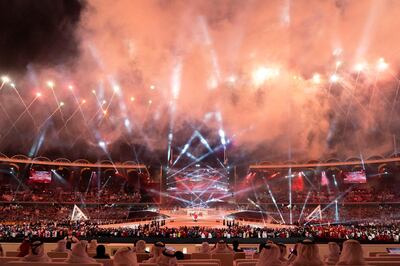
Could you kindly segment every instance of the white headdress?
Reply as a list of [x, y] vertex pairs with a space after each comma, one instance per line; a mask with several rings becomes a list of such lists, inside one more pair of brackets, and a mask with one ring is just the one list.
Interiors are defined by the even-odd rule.
[[175, 251], [174, 251], [170, 249], [165, 249], [162, 253], [157, 262], [159, 266], [176, 266], [177, 264], [177, 260], [175, 255]]
[[210, 251], [210, 246], [208, 242], [203, 242], [201, 248], [201, 253], [209, 253]]
[[319, 249], [317, 245], [311, 241], [309, 240], [304, 240], [301, 245], [300, 249], [298, 250], [296, 259], [294, 261], [291, 265], [296, 266], [323, 266], [324, 264], [320, 257], [319, 253]]
[[57, 247], [52, 251], [57, 252], [67, 252], [66, 246], [67, 242], [65, 239], [62, 239], [57, 242]]
[[360, 243], [356, 240], [348, 240], [343, 243], [343, 249], [338, 262], [337, 265], [366, 265], [363, 254], [363, 251]]
[[66, 262], [71, 263], [91, 263], [96, 262], [94, 258], [89, 257], [86, 250], [88, 242], [84, 240], [81, 240], [81, 241], [73, 246], [72, 251], [70, 256], [66, 261]]
[[136, 242], [135, 249], [136, 253], [145, 253], [146, 243], [144, 240], [140, 240]]
[[334, 265], [339, 261], [340, 252], [340, 248], [338, 244], [335, 242], [329, 242], [328, 245], [329, 252], [327, 258], [326, 256], [325, 261], [327, 264]]
[[256, 265], [257, 266], [281, 266], [282, 264], [281, 260], [279, 259], [280, 257], [280, 250], [278, 246], [274, 244], [265, 244], [260, 254], [259, 259]]
[[48, 262], [52, 261], [50, 259], [44, 251], [44, 247], [43, 242], [39, 241], [36, 241], [32, 243], [30, 249], [29, 254], [22, 258], [23, 261], [40, 262]]
[[126, 248], [122, 248], [118, 249], [114, 256], [114, 265], [119, 266], [119, 265], [130, 266], [136, 266], [138, 265], [137, 260], [136, 253], [131, 250], [130, 248], [124, 247]]

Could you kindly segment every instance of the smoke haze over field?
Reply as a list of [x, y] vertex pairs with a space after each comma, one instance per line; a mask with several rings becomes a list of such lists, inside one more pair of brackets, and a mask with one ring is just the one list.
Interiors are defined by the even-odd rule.
[[[393, 153], [393, 140], [400, 132], [398, 93], [399, 38], [397, 32], [400, 27], [400, 2], [393, 0], [328, 1], [310, 0], [291, 1], [235, 0], [205, 1], [127, 0], [105, 1], [97, 0], [77, 4], [72, 14], [67, 13], [67, 1], [48, 1], [38, 7], [41, 13], [52, 22], [55, 16], [54, 5], [64, 14], [64, 19], [56, 22], [58, 35], [50, 42], [40, 34], [31, 36], [37, 41], [31, 48], [38, 56], [28, 56], [30, 47], [8, 53], [11, 45], [2, 45], [1, 57], [7, 55], [7, 60], [0, 60], [1, 69], [16, 77], [16, 87], [27, 105], [36, 99], [30, 108], [12, 128], [11, 124], [26, 110], [21, 100], [9, 84], [0, 91], [2, 108], [0, 148], [8, 154], [23, 153], [33, 155], [55, 154], [67, 157], [103, 156], [108, 152], [114, 160], [141, 160], [158, 154], [160, 160], [165, 160], [169, 133], [174, 147], [182, 147], [197, 128], [214, 146], [219, 145], [218, 132], [222, 131], [231, 142], [228, 150], [239, 159], [242, 155], [247, 160], [298, 160], [330, 157], [367, 156]], [[11, 10], [24, 10], [29, 7], [22, 1], [17, 1], [20, 5]], [[23, 55], [14, 66], [16, 54]], [[55, 85], [48, 88], [47, 80], [52, 80]], [[44, 95], [37, 99], [34, 94], [39, 91]], [[61, 101], [66, 105], [57, 110]], [[7, 64], [14, 68], [9, 71]]]

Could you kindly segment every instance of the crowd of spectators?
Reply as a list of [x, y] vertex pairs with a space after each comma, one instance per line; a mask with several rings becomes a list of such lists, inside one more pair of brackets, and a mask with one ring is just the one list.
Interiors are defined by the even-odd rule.
[[95, 203], [107, 204], [120, 203], [139, 203], [141, 200], [141, 194], [137, 191], [128, 193], [123, 191], [116, 193], [115, 191], [104, 189], [98, 192], [96, 189], [85, 192], [75, 191], [65, 191], [58, 189], [31, 190], [29, 189], [14, 191], [7, 189], [2, 189], [0, 195], [0, 201], [9, 202], [43, 202], [66, 203], [88, 203], [86, 204]]
[[162, 226], [162, 223], [156, 223], [127, 227], [109, 228], [93, 222], [76, 222], [61, 221], [50, 223], [32, 223], [0, 224], [0, 239], [15, 239], [27, 237], [50, 238], [63, 238], [69, 235], [73, 235], [77, 237], [85, 237], [89, 238], [108, 237], [153, 238], [168, 238], [166, 239], [181, 238], [218, 239], [223, 238], [288, 238], [312, 238], [317, 240], [322, 239], [352, 239], [368, 241], [399, 242], [400, 230], [398, 224], [369, 224], [347, 225], [317, 225], [295, 226], [280, 228], [256, 227], [245, 225], [239, 225], [235, 224], [231, 226], [222, 228], [201, 227], [195, 226], [174, 227]]
[[[70, 220], [73, 209], [73, 205], [64, 205], [60, 206], [56, 205], [39, 205], [35, 206], [27, 205], [18, 205], [9, 204], [5, 205], [0, 205], [0, 222], [52, 222], [55, 216], [59, 221]], [[110, 223], [118, 221], [123, 221], [127, 219], [131, 210], [131, 207], [117, 207], [109, 205], [101, 205], [103, 206], [98, 206], [82, 208], [83, 213], [93, 220], [99, 221], [106, 221]]]
[[[310, 239], [306, 239], [295, 244], [294, 249], [289, 251], [284, 243], [269, 240], [260, 244], [259, 250], [252, 255], [256, 262], [256, 266], [315, 266], [338, 265], [368, 265], [365, 259], [363, 249], [359, 241], [355, 240], [347, 240], [340, 244], [333, 242], [328, 243], [329, 253], [322, 257], [320, 253], [318, 245]], [[134, 247], [120, 247], [112, 257], [106, 253], [106, 249], [104, 245], [99, 245], [95, 239], [90, 241], [68, 238], [57, 241], [57, 248], [52, 251], [66, 253], [65, 263], [96, 263], [103, 259], [112, 259], [112, 264], [118, 266], [139, 266], [139, 253], [141, 258], [140, 262], [151, 263], [161, 266], [177, 266], [180, 260], [186, 259], [184, 253], [166, 245], [162, 242], [158, 241], [153, 244], [150, 253], [147, 252], [146, 242], [142, 240], [137, 241]], [[40, 263], [51, 262], [51, 258], [45, 251], [44, 242], [37, 240], [31, 241], [24, 239], [19, 248], [18, 256], [20, 261]], [[244, 251], [239, 247], [239, 241], [234, 241], [232, 248], [221, 238], [213, 247], [207, 241], [203, 242], [200, 251], [203, 254], [229, 254], [233, 257], [235, 253], [240, 253]]]
[[291, 206], [284, 204], [279, 205], [274, 205], [262, 206], [261, 209], [256, 206], [248, 205], [242, 205], [241, 209], [246, 211], [237, 212], [229, 216], [235, 219], [250, 222], [254, 221], [274, 223], [290, 223], [290, 212], [291, 214], [293, 224], [303, 224], [312, 219], [312, 223], [332, 223], [345, 222], [349, 223], [366, 222], [372, 222], [379, 223], [383, 219], [388, 222], [395, 222], [399, 220], [400, 204], [339, 204], [321, 205], [321, 217], [318, 212], [314, 212], [314, 215], [310, 215], [320, 206], [316, 204], [310, 205], [294, 205]]
[[[324, 204], [332, 202], [339, 198], [341, 202], [350, 203], [358, 203], [373, 202], [375, 203], [400, 202], [400, 192], [386, 189], [384, 190], [376, 190], [372, 187], [364, 186], [361, 188], [356, 187], [343, 192], [331, 190], [292, 191], [291, 195], [292, 197], [292, 203], [301, 204], [307, 200], [308, 203], [318, 203]], [[277, 189], [272, 191], [272, 195], [277, 203], [289, 204], [289, 192], [285, 190], [281, 190]], [[273, 199], [268, 190], [257, 194], [257, 199], [253, 200], [259, 203], [273, 203]], [[241, 200], [247, 201], [247, 197], [245, 197]]]
[[[364, 223], [369, 222], [380, 223], [383, 219], [387, 222], [394, 223], [399, 220], [400, 205], [396, 204], [388, 204], [382, 205], [378, 204], [352, 205], [337, 205], [333, 204], [325, 206], [321, 206], [321, 216], [315, 210], [319, 205], [308, 205], [304, 206], [296, 205], [292, 207], [283, 204], [278, 206], [271, 205], [262, 209], [262, 211], [254, 206], [240, 206], [247, 211], [234, 212], [229, 217], [243, 223], [256, 222], [263, 223], [290, 224], [290, 214], [292, 217], [292, 224], [299, 225], [307, 223], [315, 224], [318, 223]], [[68, 204], [13, 204], [5, 203], [0, 205], [0, 222], [53, 222], [54, 216], [59, 220], [70, 220], [73, 211], [74, 205]], [[142, 213], [153, 207], [157, 209], [157, 205], [123, 205], [110, 204], [106, 205], [79, 205], [84, 214], [93, 221], [110, 223], [136, 221], [146, 219], [151, 220], [156, 212], [149, 211]], [[310, 216], [314, 210], [314, 215]]]
[[[0, 202], [44, 202], [67, 203], [99, 203], [103, 204], [124, 203], [132, 204], [143, 202], [158, 202], [158, 199], [154, 199], [154, 195], [147, 195], [144, 190], [136, 188], [123, 186], [117, 183], [105, 183], [98, 186], [86, 186], [86, 190], [79, 187], [72, 188], [72, 185], [64, 184], [63, 185], [30, 183], [28, 182], [20, 185], [4, 183], [0, 184]], [[274, 200], [278, 204], [289, 204], [289, 194], [291, 195], [291, 204], [302, 204], [307, 201], [310, 204], [327, 204], [339, 199], [340, 202], [347, 203], [389, 203], [400, 202], [400, 192], [393, 187], [382, 186], [369, 184], [343, 185], [329, 189], [327, 186], [321, 186], [319, 183], [314, 186], [308, 186], [298, 190], [294, 189], [289, 193], [286, 185], [279, 184], [271, 187], [271, 193], [262, 186], [258, 187], [255, 191], [252, 190], [250, 194], [246, 193], [242, 193], [234, 196], [239, 203], [248, 203], [249, 198], [258, 204], [273, 204]]]
[[[91, 190], [86, 192], [74, 191], [64, 191], [56, 189], [35, 190], [24, 190], [14, 191], [7, 189], [0, 190], [0, 201], [7, 202], [45, 202], [68, 203], [100, 203], [104, 204], [121, 203], [137, 203], [141, 202], [142, 196], [138, 191], [128, 193], [123, 191], [117, 193], [111, 190], [105, 189], [101, 191]], [[400, 193], [396, 193], [391, 191], [381, 191], [376, 193], [371, 189], [355, 189], [343, 194], [340, 198], [341, 201], [347, 203], [359, 203], [372, 202], [377, 203], [400, 202]], [[302, 204], [307, 200], [308, 203], [319, 203], [323, 204], [331, 202], [338, 198], [339, 193], [323, 191], [311, 191], [310, 193], [306, 192], [292, 192], [292, 203], [297, 204]], [[274, 198], [278, 204], [289, 204], [288, 193], [274, 193]], [[257, 198], [257, 202], [262, 203], [266, 203], [273, 204], [273, 199], [267, 191], [266, 193], [260, 193]]]

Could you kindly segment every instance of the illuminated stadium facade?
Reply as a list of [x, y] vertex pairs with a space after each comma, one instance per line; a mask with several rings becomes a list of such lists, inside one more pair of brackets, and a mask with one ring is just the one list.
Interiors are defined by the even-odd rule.
[[[233, 210], [250, 210], [261, 213], [265, 213], [265, 217], [258, 217], [258, 222], [276, 222], [282, 224], [298, 224], [311, 222], [307, 217], [312, 208], [320, 207], [323, 220], [330, 223], [344, 223], [361, 222], [355, 218], [351, 219], [346, 216], [347, 208], [358, 206], [377, 208], [383, 204], [396, 207], [400, 202], [397, 194], [390, 186], [398, 180], [398, 157], [384, 158], [377, 156], [362, 161], [357, 158], [350, 158], [344, 162], [332, 159], [325, 162], [311, 161], [303, 163], [289, 162], [281, 164], [263, 163], [241, 167], [226, 165], [220, 160], [210, 162], [193, 159], [193, 154], [186, 155], [184, 150], [180, 155], [174, 156], [176, 163], [171, 162], [167, 167], [150, 167], [132, 162], [117, 163], [109, 161], [102, 161], [94, 163], [82, 159], [71, 162], [66, 159], [57, 159], [53, 161], [43, 157], [31, 159], [21, 154], [10, 158], [3, 155], [1, 159], [2, 200], [3, 204], [62, 204], [82, 206], [112, 204], [129, 207], [136, 206], [143, 209], [157, 210], [174, 207], [187, 208], [195, 212], [224, 207]], [[181, 165], [179, 156], [187, 156], [192, 163]], [[112, 193], [124, 193], [125, 197], [105, 198], [104, 193], [109, 197]], [[45, 194], [50, 192], [58, 197], [41, 198]], [[127, 214], [120, 219], [132, 220], [132, 217]], [[63, 200], [68, 193], [75, 196], [67, 200]], [[369, 221], [377, 221], [379, 217], [371, 216]], [[345, 213], [341, 219], [341, 208]], [[358, 217], [367, 221], [366, 217]], [[235, 216], [227, 215], [226, 218]]]

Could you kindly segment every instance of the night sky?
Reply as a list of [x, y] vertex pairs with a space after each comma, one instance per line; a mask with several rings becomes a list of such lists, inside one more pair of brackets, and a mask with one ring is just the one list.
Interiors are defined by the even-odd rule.
[[0, 73], [6, 73], [15, 75], [24, 73], [27, 67], [31, 64], [41, 66], [54, 66], [62, 64], [70, 64], [79, 51], [78, 42], [74, 32], [80, 20], [81, 12], [85, 6], [83, 2], [78, 0], [60, 0], [56, 1], [52, 0], [0, 0]]

